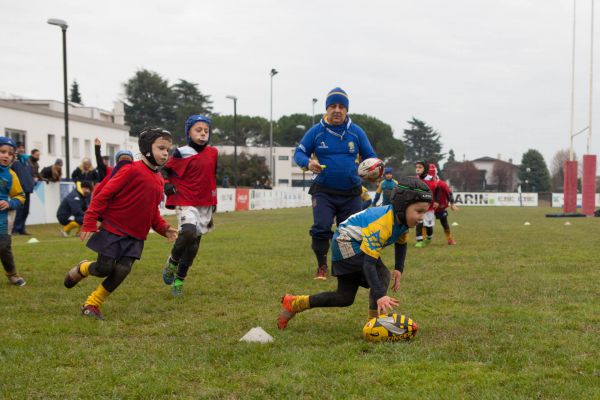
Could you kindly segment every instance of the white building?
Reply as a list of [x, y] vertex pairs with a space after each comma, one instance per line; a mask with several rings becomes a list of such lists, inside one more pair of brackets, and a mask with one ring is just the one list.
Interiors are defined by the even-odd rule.
[[[507, 161], [502, 160], [498, 154], [498, 158], [494, 158], [486, 156], [476, 159], [472, 161], [476, 168], [480, 171], [482, 182], [482, 190], [497, 190], [499, 185], [502, 191], [515, 192], [520, 182], [518, 176], [519, 167], [513, 164], [511, 158]], [[498, 182], [500, 178], [505, 182]]]
[[[303, 187], [303, 174], [302, 170], [295, 162], [293, 158], [295, 147], [286, 147], [278, 146], [273, 148], [273, 167], [274, 185], [280, 187]], [[237, 146], [237, 154], [245, 153], [251, 155], [255, 155], [260, 157], [264, 157], [266, 166], [269, 167], [270, 147], [259, 147]], [[230, 145], [217, 145], [216, 147], [220, 154], [232, 155], [234, 152], [234, 146]], [[305, 181], [304, 183], [305, 187], [309, 187], [311, 183], [312, 173], [307, 171], [304, 175]]]
[[[16, 141], [24, 142], [27, 153], [36, 148], [41, 151], [40, 168], [53, 164], [56, 159], [60, 158], [66, 161], [65, 148], [64, 103], [52, 100], [0, 99], [0, 124], [1, 134], [12, 138]], [[108, 155], [112, 161], [116, 152], [121, 149], [127, 149], [137, 153], [137, 138], [129, 137], [129, 127], [125, 125], [124, 116], [124, 106], [122, 102], [116, 101], [112, 112], [93, 107], [86, 107], [73, 104], [69, 104], [70, 169], [68, 177], [81, 162], [83, 157], [90, 157], [95, 167], [94, 150], [94, 140], [97, 136], [102, 142], [102, 155]], [[66, 163], [63, 163], [63, 176], [67, 178]]]

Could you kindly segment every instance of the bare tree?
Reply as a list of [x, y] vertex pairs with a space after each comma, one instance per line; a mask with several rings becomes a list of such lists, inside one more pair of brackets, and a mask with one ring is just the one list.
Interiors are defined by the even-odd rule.
[[482, 175], [479, 170], [475, 167], [474, 163], [470, 161], [465, 161], [463, 162], [453, 163], [444, 170], [444, 174], [452, 186], [458, 190], [463, 191], [478, 191], [482, 189]]
[[513, 190], [514, 180], [514, 167], [509, 163], [505, 162], [501, 160], [496, 160], [493, 165], [492, 176], [495, 182], [497, 187], [497, 191], [502, 192], [507, 192]]
[[[553, 192], [562, 192], [564, 184], [564, 165], [565, 161], [569, 160], [569, 149], [563, 149], [556, 152], [551, 162], [550, 168], [551, 176], [551, 188]], [[577, 161], [577, 157], [574, 152], [574, 160]]]

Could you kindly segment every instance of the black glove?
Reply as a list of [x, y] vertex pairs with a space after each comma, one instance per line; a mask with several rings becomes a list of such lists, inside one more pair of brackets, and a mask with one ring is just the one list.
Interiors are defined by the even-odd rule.
[[166, 183], [164, 186], [164, 191], [165, 195], [170, 196], [168, 195], [173, 195], [177, 193], [177, 191], [174, 185], [170, 183]]

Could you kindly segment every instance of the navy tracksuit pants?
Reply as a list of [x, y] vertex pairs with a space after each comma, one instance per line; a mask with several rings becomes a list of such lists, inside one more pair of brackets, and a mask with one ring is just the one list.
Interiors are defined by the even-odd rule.
[[313, 224], [310, 230], [310, 234], [312, 238], [312, 248], [317, 258], [318, 266], [327, 265], [327, 255], [329, 248], [329, 242], [334, 233], [331, 229], [334, 219], [338, 225], [352, 215], [362, 210], [362, 201], [359, 195], [353, 196], [337, 195], [320, 192], [312, 194], [313, 220]]

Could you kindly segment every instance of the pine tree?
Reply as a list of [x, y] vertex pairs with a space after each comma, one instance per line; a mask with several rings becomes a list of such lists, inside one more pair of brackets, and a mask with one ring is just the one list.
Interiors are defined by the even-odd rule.
[[74, 80], [71, 87], [70, 96], [70, 102], [78, 104], [83, 105], [83, 104], [79, 90], [79, 86], [76, 80]]
[[536, 150], [531, 149], [524, 153], [523, 155], [519, 172], [519, 178], [523, 185], [523, 191], [538, 192], [548, 191], [550, 187], [550, 175], [547, 166], [541, 153]]
[[440, 140], [440, 134], [424, 122], [413, 117], [412, 121], [408, 121], [410, 129], [404, 129], [404, 142], [406, 147], [405, 158], [409, 163], [425, 160], [430, 163], [437, 164], [444, 158], [444, 154], [440, 152], [442, 147]]

